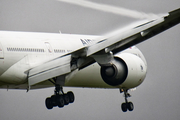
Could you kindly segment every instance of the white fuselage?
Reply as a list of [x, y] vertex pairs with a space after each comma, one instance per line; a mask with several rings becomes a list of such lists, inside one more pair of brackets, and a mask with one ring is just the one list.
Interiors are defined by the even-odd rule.
[[[0, 31], [0, 88], [9, 88], [26, 89], [28, 85], [27, 76], [29, 70], [34, 67], [54, 58], [61, 56], [84, 47], [94, 41], [90, 41], [96, 38], [99, 36], [81, 35], [62, 34], [46, 33], [41, 33], [19, 32], [14, 32]], [[65, 86], [88, 87], [92, 87], [111, 88], [112, 86], [107, 85], [102, 79], [100, 73], [100, 66], [96, 63], [95, 63], [79, 71], [77, 70], [68, 75], [66, 79]], [[145, 63], [146, 62], [141, 52], [136, 48], [134, 49], [128, 49], [122, 52], [132, 53], [142, 57], [141, 58]], [[34, 86], [31, 88], [42, 88], [52, 86], [54, 85], [48, 81], [45, 81]]]

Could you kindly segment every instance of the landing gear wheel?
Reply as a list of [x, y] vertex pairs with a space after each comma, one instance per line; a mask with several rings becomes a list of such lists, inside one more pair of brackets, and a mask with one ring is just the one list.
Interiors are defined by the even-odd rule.
[[52, 109], [53, 108], [53, 104], [52, 103], [51, 98], [46, 98], [45, 103], [45, 104], [47, 108], [48, 109]]
[[132, 102], [128, 102], [127, 105], [127, 107], [129, 111], [133, 111], [134, 107], [133, 103]]
[[64, 99], [62, 95], [57, 95], [57, 104], [59, 108], [65, 107], [64, 106]]
[[122, 93], [122, 91], [124, 92], [125, 102], [126, 103], [122, 103], [121, 108], [123, 112], [124, 112], [128, 111], [126, 110], [133, 111], [134, 107], [133, 103], [132, 102], [128, 102], [128, 99], [127, 98], [132, 96], [128, 93], [128, 89], [125, 90], [121, 90], [120, 89], [120, 93]]
[[69, 97], [69, 103], [73, 103], [75, 99], [73, 92], [69, 91], [67, 94]]
[[61, 76], [57, 82], [57, 78], [52, 79], [55, 81], [53, 82], [50, 78], [49, 81], [55, 85], [54, 95], [53, 95], [45, 100], [45, 104], [47, 108], [48, 109], [52, 109], [54, 107], [58, 106], [60, 108], [64, 107], [64, 105], [68, 105], [69, 103], [73, 103], [74, 101], [74, 97], [75, 99], [73, 92], [70, 91], [66, 94], [64, 93], [63, 88], [60, 83], [62, 83], [65, 77]]
[[121, 108], [123, 112], [127, 112], [127, 104], [126, 103], [122, 103], [121, 106]]
[[54, 108], [55, 107], [57, 106], [57, 96], [56, 95], [52, 95], [51, 97], [51, 101]]
[[66, 94], [63, 95], [64, 101], [64, 105], [68, 105], [70, 100], [68, 95]]

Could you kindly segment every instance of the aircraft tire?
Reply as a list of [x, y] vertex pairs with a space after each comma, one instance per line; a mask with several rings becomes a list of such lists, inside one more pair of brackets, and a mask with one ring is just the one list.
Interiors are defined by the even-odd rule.
[[123, 112], [127, 112], [127, 104], [126, 103], [122, 103], [121, 106], [121, 108]]
[[53, 104], [51, 98], [47, 98], [46, 97], [45, 104], [47, 108], [48, 109], [52, 109], [53, 108]]
[[57, 96], [56, 95], [52, 95], [51, 97], [51, 101], [54, 108], [55, 107], [57, 106]]
[[64, 99], [62, 95], [57, 95], [56, 99], [58, 107], [60, 108], [64, 107]]
[[69, 103], [73, 103], [75, 99], [75, 97], [72, 91], [70, 91], [66, 94], [69, 96]]
[[70, 99], [68, 95], [66, 94], [63, 95], [64, 101], [64, 105], [68, 105], [70, 101]]
[[128, 102], [127, 105], [127, 107], [129, 111], [133, 111], [134, 107], [133, 103], [132, 102]]

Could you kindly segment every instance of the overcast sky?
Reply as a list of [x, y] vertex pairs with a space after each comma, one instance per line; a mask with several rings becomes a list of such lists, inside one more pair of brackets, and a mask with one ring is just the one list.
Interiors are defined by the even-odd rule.
[[[70, 90], [74, 92], [76, 98], [74, 103], [64, 107], [63, 109], [55, 108], [52, 110], [47, 110], [44, 102], [46, 97], [51, 96], [53, 93], [54, 88], [43, 89], [39, 90], [33, 90], [27, 93], [23, 90], [0, 90], [0, 119], [5, 120], [48, 120], [52, 119], [71, 120], [69, 119], [78, 120], [110, 120], [108, 119], [115, 120], [119, 119], [126, 120], [147, 120], [145, 119], [153, 120], [176, 120], [180, 118], [180, 95], [179, 91], [180, 81], [180, 52], [179, 48], [180, 42], [180, 24], [136, 46], [145, 54], [148, 65], [148, 74], [143, 84], [138, 87], [136, 91], [132, 92], [131, 91], [132, 97], [128, 99], [133, 102], [135, 107], [134, 111], [125, 113], [121, 112], [121, 104], [124, 100], [123, 94], [120, 94], [118, 89], [114, 90], [104, 89], [74, 88], [64, 88], [65, 93]], [[62, 33], [91, 34], [100, 35], [107, 32], [127, 25], [139, 20], [123, 16], [116, 15], [78, 6], [60, 2], [53, 0], [0, 0], [0, 30], [43, 32], [49, 32], [58, 33], [60, 30]], [[169, 12], [180, 7], [180, 0], [108, 0], [91, 0], [95, 2], [106, 4], [149, 13], [154, 13], [156, 14]]]

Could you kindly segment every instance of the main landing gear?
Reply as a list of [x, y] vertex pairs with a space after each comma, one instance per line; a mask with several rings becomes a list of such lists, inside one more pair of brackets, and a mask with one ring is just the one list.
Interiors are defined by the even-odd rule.
[[73, 92], [70, 91], [65, 94], [63, 91], [63, 89], [60, 85], [56, 85], [55, 88], [54, 95], [53, 95], [50, 97], [46, 98], [45, 103], [45, 104], [47, 108], [48, 109], [52, 109], [54, 107], [58, 106], [60, 108], [64, 107], [64, 105], [68, 105], [69, 103], [73, 103], [75, 98]]
[[128, 90], [122, 90], [120, 89], [121, 94], [123, 91], [124, 93], [125, 101], [126, 102], [121, 104], [121, 108], [123, 112], [127, 112], [127, 110], [132, 111], [133, 111], [134, 107], [133, 103], [132, 102], [128, 102], [127, 98], [132, 96], [128, 93]]

